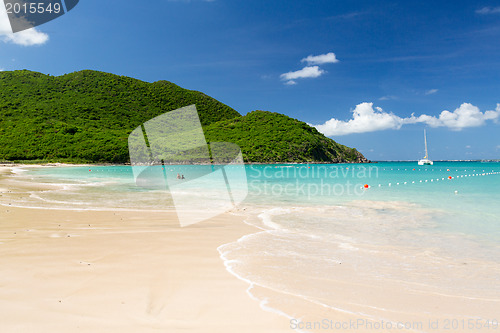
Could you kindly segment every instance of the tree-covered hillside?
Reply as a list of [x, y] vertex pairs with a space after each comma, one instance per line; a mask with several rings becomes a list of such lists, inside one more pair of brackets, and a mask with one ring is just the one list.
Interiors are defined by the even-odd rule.
[[303, 122], [278, 113], [263, 111], [254, 111], [244, 116], [214, 123], [205, 128], [205, 134], [208, 141], [225, 141], [234, 143], [240, 146], [243, 155], [246, 161], [257, 161], [267, 163], [304, 162], [369, 162], [356, 150], [339, 144], [320, 133], [314, 128]]
[[20, 71], [0, 72], [0, 160], [31, 161], [35, 160], [68, 162], [113, 163], [129, 163], [128, 148], [128, 135], [136, 128], [145, 122], [163, 113], [195, 103], [208, 141], [219, 141], [232, 142], [240, 146], [246, 162], [365, 162], [364, 157], [354, 149], [345, 147], [322, 135], [315, 129], [302, 122], [276, 113], [256, 111], [243, 117], [235, 110], [200, 92], [184, 89], [168, 81], [150, 83], [127, 77], [87, 70], [55, 77], [31, 71]]
[[166, 81], [150, 83], [126, 77], [100, 72], [86, 70], [56, 77], [29, 71], [0, 72], [0, 160], [61, 160], [87, 162], [101, 162], [124, 163], [128, 161], [127, 138], [131, 131], [144, 122], [161, 114], [191, 104], [196, 104], [203, 125], [240, 116], [235, 110], [200, 92], [188, 90]]

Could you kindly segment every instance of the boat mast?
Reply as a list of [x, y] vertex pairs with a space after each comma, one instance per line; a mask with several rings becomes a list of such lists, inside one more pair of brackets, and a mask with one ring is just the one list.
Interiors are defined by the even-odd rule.
[[426, 131], [424, 128], [424, 134], [425, 150], [425, 157], [423, 158], [427, 159], [428, 157], [427, 139], [426, 138]]

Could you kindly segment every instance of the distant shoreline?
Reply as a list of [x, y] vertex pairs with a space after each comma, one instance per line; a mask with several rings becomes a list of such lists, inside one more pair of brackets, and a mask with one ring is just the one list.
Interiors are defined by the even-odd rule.
[[[76, 167], [93, 167], [100, 166], [98, 167], [109, 166], [131, 166], [130, 163], [116, 164], [110, 163], [60, 163], [55, 162], [45, 163], [34, 163], [36, 164], [11, 162], [7, 161], [0, 162], [0, 167]], [[413, 162], [417, 162], [417, 160], [377, 160], [379, 161], [361, 162], [344, 162], [340, 163], [318, 162], [309, 162], [305, 163], [295, 162], [263, 163], [259, 162], [252, 162], [244, 163], [244, 165], [302, 165], [319, 164], [323, 165], [328, 164], [336, 165], [345, 164], [368, 164], [387, 163], [404, 162], [408, 163]], [[500, 163], [500, 160], [496, 159], [492, 159], [490, 160], [435, 160], [434, 162], [442, 163], [457, 162], [477, 162]], [[185, 163], [187, 164], [164, 164], [167, 165], [212, 165], [210, 164], [201, 164], [195, 163], [191, 164]], [[150, 166], [161, 165], [161, 164], [148, 165]]]
[[[102, 166], [131, 166], [131, 163], [96, 163], [95, 164], [87, 163], [89, 164], [79, 163], [74, 164], [70, 163], [33, 163], [35, 164], [11, 162], [2, 161], [0, 163], [0, 167], [56, 167], [60, 166], [67, 167], [79, 167]], [[344, 162], [340, 163], [332, 162], [309, 162], [305, 163], [293, 162], [266, 163], [256, 162], [247, 162], [242, 165], [298, 165], [321, 164], [371, 164], [376, 162], [369, 161], [371, 162]], [[177, 163], [173, 164], [164, 164], [165, 165], [214, 165], [216, 164], [193, 163], [188, 163], [182, 164]], [[163, 164], [153, 164], [154, 165], [143, 165], [146, 166], [159, 166]]]
[[[475, 160], [434, 160], [434, 162], [500, 162], [500, 159], [477, 159]], [[416, 162], [419, 160], [379, 160], [377, 161], [372, 161], [372, 163], [376, 163], [389, 162], [387, 163], [394, 162]]]

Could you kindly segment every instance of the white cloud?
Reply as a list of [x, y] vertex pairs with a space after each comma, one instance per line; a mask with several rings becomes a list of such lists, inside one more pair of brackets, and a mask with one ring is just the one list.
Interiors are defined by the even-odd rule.
[[423, 123], [433, 127], [446, 127], [452, 130], [458, 131], [470, 127], [476, 127], [483, 126], [489, 120], [497, 122], [500, 120], [500, 104], [497, 104], [496, 110], [487, 111], [483, 113], [475, 106], [469, 103], [464, 103], [458, 108], [452, 112], [445, 110], [437, 117], [426, 115], [424, 114], [417, 117], [412, 114], [411, 117], [405, 118], [400, 117], [392, 113], [385, 112], [382, 108], [377, 107], [373, 108], [373, 103], [360, 103], [353, 111], [353, 116], [351, 120], [344, 121], [333, 118], [320, 125], [312, 125], [325, 135], [330, 136], [337, 136], [358, 133], [362, 133], [392, 129], [400, 129], [403, 125], [412, 124]]
[[292, 72], [285, 73], [280, 75], [280, 78], [285, 81], [288, 81], [284, 84], [295, 84], [295, 81], [294, 83], [290, 83], [290, 81], [292, 81], [296, 79], [307, 78], [316, 78], [320, 76], [326, 72], [318, 67], [320, 66], [307, 66], [300, 70]]
[[439, 117], [435, 117], [426, 115], [425, 114], [418, 117], [412, 116], [412, 117], [405, 119], [405, 123], [411, 124], [414, 123], [425, 123], [432, 127], [447, 127], [453, 130], [457, 130], [458, 131], [470, 127], [476, 127], [483, 126], [488, 119], [497, 122], [500, 117], [500, 104], [497, 104], [497, 107], [495, 111], [492, 110], [482, 113], [479, 108], [469, 103], [464, 103], [453, 112], [446, 110], [442, 111]]
[[321, 125], [313, 125], [319, 131], [328, 136], [345, 135], [355, 133], [361, 133], [392, 129], [399, 129], [403, 124], [403, 119], [391, 113], [386, 113], [380, 108], [373, 108], [373, 103], [360, 103], [353, 111], [353, 118], [347, 121], [341, 121], [333, 118]]
[[381, 101], [392, 100], [396, 100], [397, 98], [397, 96], [389, 95], [385, 96], [383, 96], [378, 99]]
[[318, 55], [310, 55], [307, 57], [302, 59], [301, 62], [306, 62], [307, 66], [300, 70], [295, 71], [291, 71], [280, 75], [281, 80], [285, 82], [286, 85], [293, 85], [297, 84], [296, 79], [309, 78], [316, 78], [326, 73], [326, 71], [322, 69], [318, 66], [323, 64], [340, 62], [339, 61], [334, 53], [330, 51], [330, 53]]
[[12, 31], [9, 20], [7, 14], [5, 10], [5, 6], [0, 5], [0, 41], [26, 46], [36, 45], [40, 45], [46, 43], [50, 37], [48, 35], [33, 28], [16, 33], [12, 33]]
[[307, 57], [302, 59], [301, 62], [307, 62], [308, 65], [320, 65], [328, 63], [336, 63], [340, 61], [336, 58], [336, 57], [335, 53], [331, 52], [329, 53], [315, 56], [311, 55]]
[[431, 90], [427, 90], [424, 94], [426, 95], [430, 95], [434, 94], [438, 92], [438, 89], [429, 89]]
[[500, 6], [498, 7], [484, 7], [475, 11], [477, 14], [481, 14], [485, 15], [488, 14], [500, 14]]

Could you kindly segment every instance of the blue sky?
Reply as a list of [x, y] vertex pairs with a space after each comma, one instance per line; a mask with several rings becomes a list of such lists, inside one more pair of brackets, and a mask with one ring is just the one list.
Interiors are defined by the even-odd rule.
[[357, 148], [372, 160], [415, 160], [423, 157], [423, 128], [427, 129], [431, 159], [467, 159], [500, 158], [500, 1], [419, 1], [247, 0], [166, 0], [150, 2], [121, 0], [85, 0], [64, 16], [24, 33], [11, 34], [7, 30], [5, 13], [0, 13], [0, 70], [28, 69], [52, 75], [58, 75], [84, 69], [94, 69], [137, 78], [146, 81], [169, 80], [185, 88], [203, 91], [244, 114], [257, 109], [279, 112], [310, 123], [340, 143]]

